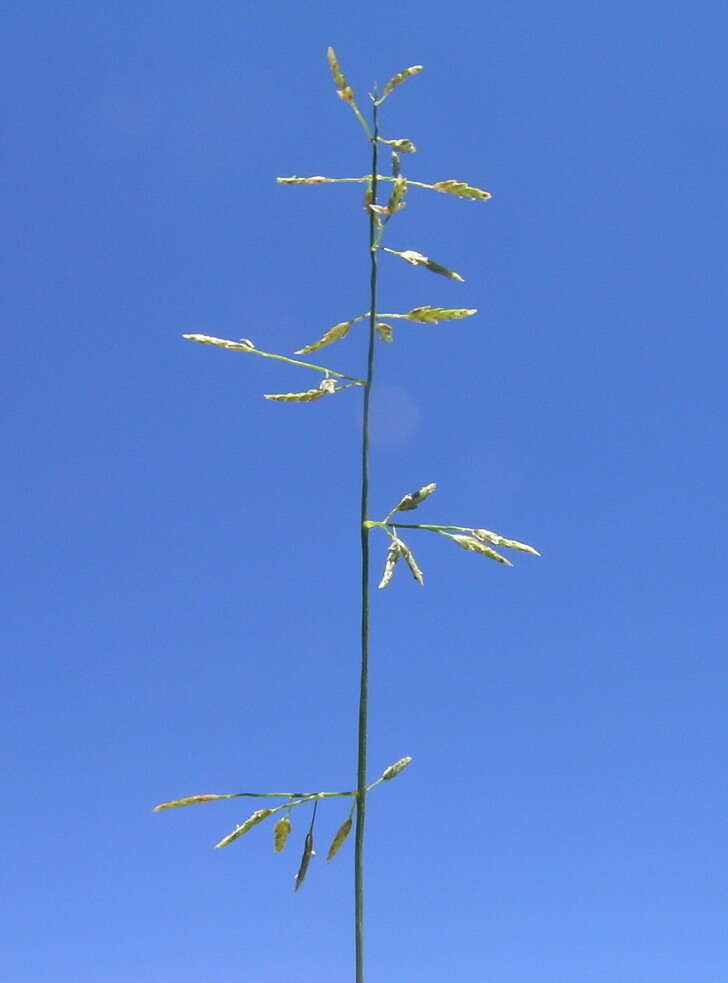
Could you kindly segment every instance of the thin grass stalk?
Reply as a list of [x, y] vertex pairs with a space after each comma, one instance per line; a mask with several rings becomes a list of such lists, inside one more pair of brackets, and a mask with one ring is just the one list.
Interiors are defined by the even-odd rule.
[[[376, 214], [370, 210], [369, 240], [370, 264], [370, 310], [367, 372], [363, 398], [362, 425], [361, 494], [361, 659], [358, 728], [357, 803], [354, 860], [355, 870], [355, 947], [356, 983], [364, 983], [364, 951], [365, 935], [364, 854], [367, 784], [368, 694], [369, 635], [369, 529], [367, 525], [368, 514], [370, 432], [370, 403], [375, 370], [376, 320], [378, 273], [376, 238], [377, 234]], [[378, 106], [374, 101], [373, 108], [371, 204], [377, 203], [378, 148]]]

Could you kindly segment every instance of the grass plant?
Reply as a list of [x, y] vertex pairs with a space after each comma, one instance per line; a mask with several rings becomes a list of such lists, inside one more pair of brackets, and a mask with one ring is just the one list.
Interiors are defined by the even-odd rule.
[[[365, 937], [364, 857], [367, 797], [375, 788], [396, 778], [413, 760], [405, 756], [386, 768], [376, 781], [369, 783], [367, 762], [370, 599], [370, 535], [381, 530], [388, 542], [379, 589], [388, 588], [401, 559], [420, 586], [425, 578], [403, 534], [428, 533], [450, 540], [462, 548], [511, 567], [511, 561], [495, 547], [539, 555], [533, 547], [482, 528], [454, 525], [417, 524], [394, 521], [402, 514], [416, 510], [437, 491], [433, 482], [403, 496], [382, 521], [369, 518], [370, 410], [375, 384], [377, 350], [394, 342], [394, 321], [430, 326], [469, 318], [478, 312], [473, 308], [450, 309], [425, 304], [405, 312], [379, 313], [378, 266], [382, 253], [461, 283], [464, 277], [416, 250], [392, 248], [383, 244], [391, 222], [405, 208], [410, 188], [433, 191], [471, 202], [484, 202], [492, 198], [488, 192], [452, 178], [429, 183], [409, 179], [402, 173], [402, 157], [415, 153], [417, 147], [407, 138], [384, 138], [380, 132], [380, 109], [395, 90], [422, 71], [422, 66], [412, 66], [394, 76], [381, 91], [369, 94], [369, 119], [363, 114], [333, 48], [328, 48], [328, 59], [339, 98], [354, 112], [370, 147], [371, 170], [363, 176], [338, 178], [321, 176], [277, 178], [282, 185], [365, 184], [365, 208], [369, 246], [369, 310], [337, 323], [316, 340], [298, 350], [295, 355], [309, 355], [343, 341], [358, 323], [368, 332], [368, 351], [365, 369], [357, 375], [345, 374], [330, 367], [259, 349], [250, 339], [231, 340], [199, 334], [183, 335], [188, 341], [277, 360], [323, 376], [318, 385], [297, 392], [265, 394], [267, 400], [288, 403], [312, 403], [347, 390], [362, 389], [360, 530], [361, 542], [361, 634], [356, 787], [343, 791], [238, 793], [194, 795], [159, 804], [155, 812], [227, 799], [248, 798], [270, 800], [270, 805], [256, 810], [215, 845], [217, 849], [229, 846], [262, 822], [273, 821], [273, 844], [276, 854], [284, 850], [293, 830], [292, 813], [304, 806], [312, 807], [294, 886], [296, 891], [302, 887], [314, 854], [314, 834], [318, 807], [330, 799], [351, 799], [350, 813], [335, 835], [325, 857], [330, 861], [337, 855], [354, 828], [354, 922], [356, 983], [365, 983], [364, 943]], [[381, 158], [387, 156], [387, 173], [381, 173]]]

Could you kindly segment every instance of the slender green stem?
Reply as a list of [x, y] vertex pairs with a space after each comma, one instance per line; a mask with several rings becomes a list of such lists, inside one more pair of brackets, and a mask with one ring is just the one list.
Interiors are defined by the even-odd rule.
[[[375, 366], [377, 283], [378, 274], [376, 241], [377, 233], [376, 214], [370, 210], [369, 225], [370, 286], [369, 340], [366, 385], [363, 398], [361, 474], [361, 510], [360, 517], [361, 551], [361, 659], [358, 728], [357, 805], [355, 840], [355, 943], [356, 983], [364, 983], [364, 849], [367, 785], [368, 680], [369, 646], [369, 529], [367, 525], [369, 481], [370, 406]], [[371, 201], [374, 205], [377, 199], [378, 137], [378, 108], [375, 102], [373, 108]]]

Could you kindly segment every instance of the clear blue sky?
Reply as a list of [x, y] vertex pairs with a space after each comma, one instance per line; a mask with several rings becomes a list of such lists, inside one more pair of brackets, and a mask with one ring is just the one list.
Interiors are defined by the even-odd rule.
[[[408, 490], [438, 481], [420, 521], [484, 526], [536, 544], [544, 555], [508, 570], [424, 534], [409, 539], [428, 578], [424, 590], [403, 574], [374, 598], [371, 773], [409, 754], [413, 767], [371, 798], [368, 861], [370, 983], [454, 980], [506, 983], [721, 983], [727, 978], [725, 822], [726, 157], [725, 67], [728, 15], [720, 2], [379, 4], [23, 1], [4, 9], [4, 472], [3, 705], [4, 978], [11, 983], [340, 982], [351, 978], [351, 845], [327, 868], [320, 854], [301, 893], [291, 891], [303, 833], [277, 858], [264, 827], [222, 852], [210, 847], [249, 813], [234, 801], [152, 816], [154, 803], [193, 792], [350, 787], [354, 780], [358, 610], [357, 392], [298, 407], [266, 403], [260, 394], [309, 387], [309, 376], [288, 367], [182, 342], [182, 332], [251, 337], [260, 347], [289, 353], [367, 306], [366, 228], [360, 187], [281, 188], [277, 174], [365, 174], [369, 149], [353, 116], [336, 98], [324, 54], [333, 43], [358, 93], [416, 62], [427, 68], [388, 102], [384, 134], [418, 143], [405, 173], [424, 182], [457, 177], [492, 191], [485, 205], [415, 191], [388, 244], [427, 253], [466, 276], [460, 285], [384, 257], [381, 307], [396, 311], [423, 304], [480, 308], [478, 317], [452, 326], [403, 328], [381, 353], [371, 512], [379, 518]], [[363, 331], [328, 352], [332, 367], [360, 375]], [[318, 818], [321, 844], [344, 818], [345, 808], [328, 804]], [[383, 537], [372, 539], [377, 564], [386, 553]]]

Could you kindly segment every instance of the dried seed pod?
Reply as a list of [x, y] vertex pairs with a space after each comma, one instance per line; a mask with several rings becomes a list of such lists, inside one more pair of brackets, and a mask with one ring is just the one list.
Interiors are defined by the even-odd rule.
[[277, 810], [268, 808], [255, 811], [244, 823], [239, 826], [215, 845], [215, 849], [226, 847], [245, 834], [250, 830], [273, 814]]
[[412, 763], [412, 757], [408, 756], [401, 759], [387, 768], [385, 770], [381, 777], [380, 781], [390, 781], [396, 777]]
[[287, 814], [277, 822], [274, 828], [274, 852], [278, 853], [282, 852], [286, 845], [288, 839], [292, 830], [292, 823], [290, 818]]
[[327, 854], [326, 861], [332, 860], [348, 837], [351, 830], [353, 821], [351, 815], [345, 822], [344, 822], [335, 835]]
[[393, 342], [394, 338], [393, 333], [393, 328], [389, 325], [382, 322], [375, 323], [375, 330], [382, 341], [389, 344]]

